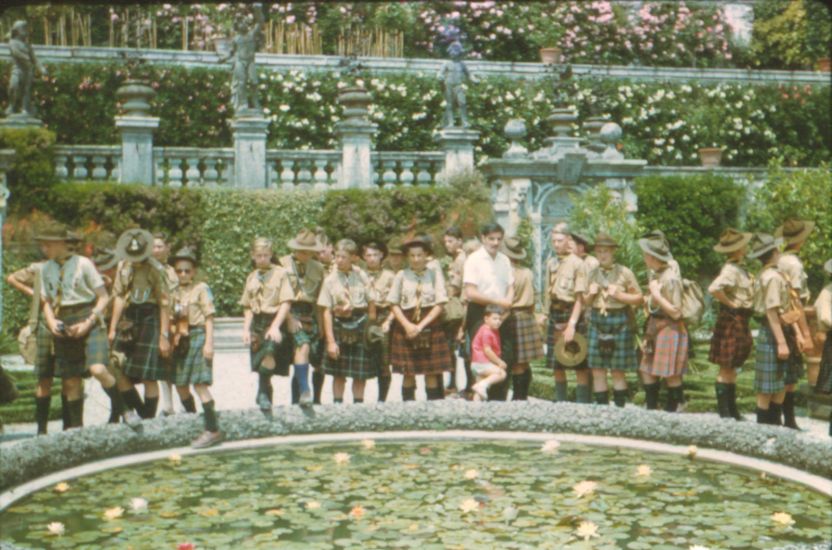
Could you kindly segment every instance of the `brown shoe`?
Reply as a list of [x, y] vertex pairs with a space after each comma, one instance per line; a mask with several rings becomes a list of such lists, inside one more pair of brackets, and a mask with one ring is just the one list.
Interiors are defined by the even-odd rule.
[[221, 432], [215, 432], [205, 431], [196, 439], [192, 442], [191, 447], [196, 449], [207, 448], [219, 444], [223, 439]]

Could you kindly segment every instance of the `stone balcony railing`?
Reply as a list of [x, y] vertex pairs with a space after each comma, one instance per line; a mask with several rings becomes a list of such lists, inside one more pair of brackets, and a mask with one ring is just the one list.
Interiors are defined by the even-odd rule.
[[159, 147], [153, 148], [154, 175], [155, 184], [173, 187], [206, 187], [231, 186], [234, 160], [234, 151], [230, 148]]
[[445, 164], [445, 154], [441, 152], [376, 152], [371, 155], [371, 160], [373, 172], [373, 182], [380, 187], [391, 188], [398, 186], [429, 186], [437, 183]]
[[121, 168], [122, 154], [121, 145], [72, 145], [54, 147], [55, 174], [59, 180], [76, 180], [80, 181], [87, 180], [93, 181], [118, 180]]
[[266, 153], [268, 187], [288, 191], [326, 190], [337, 187], [341, 168], [342, 154], [341, 150], [288, 150], [268, 149]]

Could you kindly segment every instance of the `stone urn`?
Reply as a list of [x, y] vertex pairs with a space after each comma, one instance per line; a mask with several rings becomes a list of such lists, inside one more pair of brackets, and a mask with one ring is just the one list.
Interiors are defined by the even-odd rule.
[[547, 65], [560, 64], [562, 60], [562, 52], [560, 48], [550, 47], [552, 48], [542, 48], [539, 50], [540, 54], [541, 62]]
[[369, 93], [363, 87], [355, 86], [343, 88], [339, 93], [338, 102], [344, 107], [344, 115], [347, 120], [365, 120], [368, 114], [368, 108], [371, 103], [372, 99]]
[[723, 148], [719, 147], [701, 147], [698, 151], [700, 157], [701, 165], [707, 168], [711, 168], [720, 166], [723, 152]]
[[816, 69], [821, 72], [830, 72], [832, 69], [832, 61], [829, 57], [825, 57], [817, 60]]
[[152, 87], [142, 80], [129, 79], [116, 90], [116, 97], [122, 102], [122, 106], [126, 116], [149, 116], [151, 107], [150, 102], [155, 96], [155, 92]]

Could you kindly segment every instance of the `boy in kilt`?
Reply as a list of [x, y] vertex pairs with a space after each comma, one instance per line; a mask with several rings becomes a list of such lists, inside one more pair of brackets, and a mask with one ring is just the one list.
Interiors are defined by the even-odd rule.
[[[816, 326], [814, 310], [811, 306], [807, 275], [798, 254], [816, 225], [812, 221], [788, 220], [777, 228], [774, 235], [785, 243], [785, 248], [778, 261], [777, 268], [789, 284], [794, 310], [799, 317], [797, 322], [794, 326], [796, 339], [799, 351], [806, 356], [810, 362], [818, 359], [813, 346], [814, 338], [807, 319], [812, 319], [812, 325]], [[796, 430], [800, 429], [795, 420], [794, 395], [798, 382], [803, 375], [803, 361], [791, 361], [785, 382], [785, 396], [782, 407], [783, 425]]]
[[250, 364], [252, 372], [258, 373], [258, 386], [256, 404], [263, 412], [271, 410], [273, 401], [273, 387], [270, 379], [275, 375], [289, 376], [289, 366], [292, 361], [292, 341], [288, 339], [284, 324], [290, 314], [291, 302], [294, 296], [286, 271], [283, 267], [272, 264], [273, 254], [272, 242], [265, 238], [256, 238], [252, 245], [251, 256], [255, 269], [247, 277], [240, 303], [244, 313], [243, 342], [250, 350]]
[[743, 263], [752, 235], [729, 228], [724, 231], [714, 250], [728, 257], [718, 276], [709, 286], [708, 291], [720, 305], [719, 312], [710, 345], [709, 360], [720, 367], [715, 386], [717, 401], [718, 413], [721, 418], [731, 418], [743, 420], [736, 403], [736, 385], [737, 369], [742, 366], [750, 354], [753, 342], [749, 326], [749, 320], [753, 312], [753, 279]]
[[353, 403], [363, 403], [365, 381], [378, 375], [365, 339], [368, 320], [375, 317], [375, 307], [370, 298], [369, 281], [362, 271], [354, 269], [352, 258], [357, 251], [357, 246], [352, 240], [342, 239], [336, 244], [334, 262], [336, 270], [328, 275], [324, 280], [317, 303], [323, 310], [324, 333], [327, 346], [323, 361], [324, 373], [333, 376], [333, 395], [335, 403], [342, 403], [347, 376], [352, 378]]
[[[153, 234], [154, 239], [153, 243], [152, 254], [153, 258], [163, 266], [165, 277], [171, 297], [175, 291], [178, 284], [178, 279], [173, 267], [168, 263], [170, 252], [170, 247], [167, 237], [164, 233], [160, 232]], [[159, 381], [161, 401], [161, 412], [162, 416], [168, 416], [175, 413], [172, 395], [174, 368], [172, 353], [170, 356], [161, 358], [162, 364], [168, 376], [166, 379]], [[173, 344], [171, 339], [169, 342], [172, 350]], [[172, 316], [173, 312], [168, 313]]]
[[[560, 225], [551, 230], [551, 243], [556, 256], [547, 262], [547, 288], [544, 301], [549, 314], [549, 322], [547, 336], [547, 364], [553, 371], [555, 382], [555, 402], [567, 401], [567, 379], [565, 367], [558, 362], [554, 350], [558, 340], [562, 338], [568, 343], [572, 341], [576, 332], [585, 333], [585, 326], [581, 323], [582, 305], [579, 295], [585, 291], [585, 277], [583, 271], [583, 261], [575, 254], [570, 251], [570, 234], [566, 226]], [[576, 403], [591, 403], [588, 363], [584, 361], [575, 368], [576, 384]]]
[[192, 384], [202, 404], [205, 430], [192, 444], [192, 448], [206, 448], [217, 444], [223, 439], [219, 429], [215, 403], [209, 390], [213, 380], [212, 373], [214, 350], [214, 331], [213, 320], [215, 312], [212, 292], [206, 283], [202, 282], [194, 284], [193, 279], [196, 273], [198, 263], [194, 252], [189, 248], [183, 248], [172, 258], [178, 278], [178, 285], [172, 296], [177, 329], [174, 335], [174, 379], [179, 396], [188, 412], [196, 412], [194, 401], [189, 389]]
[[452, 364], [445, 333], [442, 327], [440, 317], [447, 298], [445, 284], [441, 271], [427, 266], [431, 245], [427, 238], [420, 236], [403, 243], [402, 248], [408, 258], [408, 267], [397, 273], [387, 298], [397, 322], [392, 326], [391, 347], [391, 360], [394, 372], [404, 376], [402, 391], [403, 401], [415, 400], [415, 376], [420, 375], [425, 377], [427, 400], [440, 400], [444, 398], [443, 377], [445, 372], [451, 371]]
[[614, 404], [618, 407], [624, 407], [628, 397], [627, 373], [638, 371], [638, 363], [635, 342], [634, 317], [631, 308], [644, 302], [636, 277], [630, 269], [615, 262], [615, 252], [619, 245], [611, 236], [600, 232], [596, 237], [594, 249], [599, 265], [587, 272], [587, 290], [583, 298], [586, 305], [589, 309], [588, 360], [591, 369], [595, 402], [599, 404], [609, 404], [609, 395], [607, 381], [607, 371], [612, 372]]
[[[109, 327], [112, 317], [112, 308], [114, 300], [112, 293], [114, 280], [119, 261], [118, 256], [114, 250], [107, 248], [95, 249], [92, 259], [95, 266], [103, 280], [109, 297], [108, 305], [103, 316], [105, 327]], [[109, 352], [108, 370], [118, 383], [119, 379], [124, 377], [122, 366], [124, 362], [124, 354], [115, 350], [115, 346], [110, 345]], [[108, 423], [114, 424], [119, 423], [125, 411], [121, 408], [112, 408]], [[123, 399], [117, 403], [123, 408]]]
[[660, 379], [665, 379], [667, 387], [667, 397], [665, 412], [676, 412], [682, 398], [682, 378], [687, 369], [689, 340], [687, 331], [682, 316], [682, 279], [667, 265], [671, 258], [669, 249], [663, 239], [653, 237], [639, 239], [645, 264], [652, 274], [649, 281], [649, 294], [646, 298], [647, 310], [649, 314], [644, 338], [642, 359], [640, 368], [645, 391], [647, 409], [657, 409], [660, 384]]
[[375, 319], [371, 320], [371, 325], [368, 334], [369, 345], [374, 362], [377, 366], [378, 386], [378, 402], [385, 402], [391, 381], [390, 358], [390, 331], [394, 317], [387, 299], [395, 277], [394, 272], [383, 267], [383, 262], [387, 255], [387, 246], [382, 242], [371, 241], [362, 246], [362, 255], [367, 267], [366, 273], [370, 281], [371, 295], [371, 301], [375, 304], [376, 314]]
[[[832, 328], [832, 282], [823, 288], [814, 304], [817, 317], [817, 323], [816, 344], [822, 348], [822, 353], [819, 373], [814, 389], [816, 393], [827, 395], [832, 394], [832, 337], [829, 333]], [[832, 258], [823, 265], [827, 274], [832, 275]], [[832, 436], [832, 414], [830, 414], [829, 436]]]
[[513, 400], [527, 400], [532, 374], [530, 367], [530, 362], [544, 357], [541, 330], [535, 316], [535, 297], [532, 270], [522, 264], [527, 259], [527, 251], [519, 239], [511, 237], [503, 241], [502, 252], [511, 260], [513, 271], [513, 302], [508, 316], [500, 326], [500, 334], [506, 333], [515, 344], [511, 357], [505, 357], [506, 361], [511, 369]]
[[[445, 249], [448, 254], [444, 272], [448, 299], [444, 312], [444, 328], [450, 347], [451, 360], [453, 365], [447, 389], [452, 393], [462, 386], [457, 381], [457, 351], [464, 340], [463, 324], [465, 313], [465, 306], [462, 296], [463, 275], [464, 265], [467, 256], [463, 248], [464, 240], [461, 230], [456, 226], [451, 226], [445, 230], [443, 240]], [[469, 390], [473, 382], [473, 377], [471, 373], [470, 361], [461, 352], [464, 361], [466, 380], [465, 392]]]
[[759, 260], [764, 266], [756, 281], [753, 305], [755, 317], [760, 323], [756, 344], [755, 373], [755, 390], [757, 394], [757, 422], [763, 424], [781, 425], [782, 404], [784, 400], [786, 379], [791, 365], [802, 361], [797, 344], [795, 330], [796, 320], [789, 319], [789, 314], [793, 311], [791, 301], [789, 284], [776, 267], [780, 256], [779, 241], [770, 235], [759, 233], [752, 236], [750, 258]]
[[[48, 260], [41, 270], [41, 296], [46, 324], [53, 336], [56, 368], [62, 378], [63, 392], [66, 396], [70, 428], [81, 427], [83, 423], [82, 378], [90, 374], [98, 380], [111, 401], [111, 408], [118, 410], [123, 410], [115, 379], [108, 371], [109, 348], [103, 320], [108, 301], [108, 297], [103, 280], [90, 259], [70, 252], [68, 242], [73, 236], [64, 228], [57, 225], [36, 237], [42, 243]], [[124, 416], [129, 425], [135, 426], [139, 420], [134, 412]]]
[[[317, 353], [311, 359], [312, 369], [313, 393], [313, 404], [320, 404], [325, 377], [323, 371], [322, 362], [324, 349], [324, 344], [321, 337], [322, 323], [320, 308], [318, 308], [317, 313], [319, 334], [318, 338]], [[315, 231], [318, 245], [321, 249], [314, 257], [321, 265], [324, 277], [329, 273], [332, 265], [333, 253], [333, 247], [329, 239], [322, 228], [318, 227]], [[313, 303], [317, 303], [317, 294], [316, 296]]]
[[[293, 403], [298, 402], [304, 407], [313, 404], [313, 396], [309, 386], [309, 363], [320, 365], [321, 356], [320, 341], [320, 311], [315, 305], [325, 276], [324, 267], [313, 257], [323, 249], [312, 230], [303, 229], [288, 244], [292, 253], [281, 258], [280, 263], [286, 272], [293, 294], [289, 320], [289, 331], [292, 335], [294, 351], [294, 374], [292, 383]], [[320, 404], [320, 391], [317, 397]]]
[[[163, 265], [151, 257], [153, 238], [149, 232], [139, 229], [129, 229], [120, 236], [116, 247], [119, 255], [124, 259], [118, 267], [113, 287], [114, 303], [109, 332], [109, 342], [125, 355], [124, 377], [117, 380], [126, 408], [138, 411], [142, 418], [155, 418], [159, 397], [158, 381], [169, 377], [160, 359], [170, 356], [170, 296]], [[143, 383], [146, 398], [143, 404], [133, 384]]]

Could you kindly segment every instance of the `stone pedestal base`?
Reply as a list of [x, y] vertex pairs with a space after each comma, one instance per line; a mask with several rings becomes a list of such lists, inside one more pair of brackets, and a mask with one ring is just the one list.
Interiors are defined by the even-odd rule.
[[235, 158], [234, 163], [234, 180], [233, 185], [237, 187], [254, 188], [267, 188], [266, 151], [266, 142], [269, 120], [260, 115], [234, 117], [229, 123], [233, 133]]
[[475, 166], [474, 147], [480, 136], [478, 131], [466, 128], [449, 127], [442, 129], [434, 139], [440, 143], [445, 155], [445, 166], [440, 176], [440, 180], [445, 184], [453, 176], [466, 171], [473, 170]]
[[377, 129], [377, 125], [363, 120], [346, 120], [336, 125], [336, 134], [340, 137], [342, 154], [342, 162], [339, 183], [339, 188], [373, 188], [373, 180], [371, 154], [371, 139]]
[[150, 185], [155, 183], [155, 166], [153, 154], [153, 135], [159, 124], [161, 118], [146, 116], [121, 116], [115, 118], [115, 123], [122, 136], [122, 152], [120, 176], [120, 183], [136, 183]]

